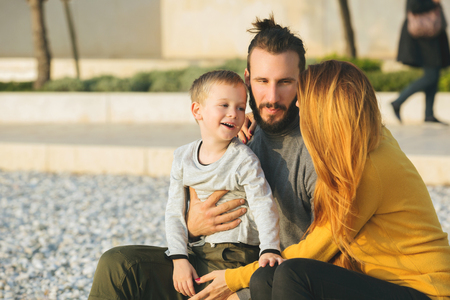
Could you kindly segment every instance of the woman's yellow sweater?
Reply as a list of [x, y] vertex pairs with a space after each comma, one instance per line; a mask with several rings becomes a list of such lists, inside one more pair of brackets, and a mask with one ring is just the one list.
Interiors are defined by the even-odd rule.
[[[369, 154], [355, 200], [358, 216], [354, 222], [355, 237], [351, 246], [354, 254], [363, 264], [359, 266], [362, 273], [403, 286], [411, 287], [424, 293], [433, 299], [450, 299], [450, 249], [447, 234], [443, 232], [432, 203], [426, 186], [415, 168], [400, 148], [397, 142], [388, 130], [384, 129], [380, 146]], [[285, 258], [308, 258], [328, 262], [338, 253], [339, 249], [332, 239], [331, 232], [328, 225], [315, 228], [304, 240], [285, 249], [281, 255]], [[225, 276], [228, 287], [233, 291], [249, 286], [250, 277], [258, 267], [258, 261], [244, 267], [226, 270]]]

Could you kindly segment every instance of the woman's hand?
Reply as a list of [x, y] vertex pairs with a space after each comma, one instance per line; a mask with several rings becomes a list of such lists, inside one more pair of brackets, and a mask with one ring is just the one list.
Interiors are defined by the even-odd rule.
[[196, 283], [201, 284], [213, 280], [207, 287], [190, 299], [191, 300], [213, 300], [211, 299], [225, 300], [234, 293], [234, 292], [229, 289], [226, 283], [225, 278], [225, 270], [221, 270], [219, 271], [214, 271], [201, 277], [196, 280]]
[[241, 139], [244, 144], [246, 144], [251, 138], [252, 137], [257, 124], [256, 123], [254, 118], [253, 113], [247, 113], [246, 116], [243, 126], [242, 126], [240, 131], [238, 134], [238, 138]]

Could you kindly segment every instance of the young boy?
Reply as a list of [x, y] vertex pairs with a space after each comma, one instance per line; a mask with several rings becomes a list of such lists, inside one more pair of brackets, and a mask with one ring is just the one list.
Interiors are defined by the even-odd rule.
[[[184, 295], [192, 297], [195, 293], [193, 280], [214, 270], [243, 266], [259, 259], [260, 265], [265, 265], [268, 261], [281, 263], [279, 240], [278, 211], [272, 197], [271, 190], [265, 178], [258, 159], [254, 153], [236, 137], [244, 121], [247, 98], [246, 86], [240, 76], [234, 72], [221, 70], [206, 73], [194, 81], [190, 90], [192, 114], [200, 126], [201, 139], [181, 147], [175, 151], [170, 180], [169, 196], [165, 217], [168, 246], [167, 254], [173, 261], [174, 268], [173, 277], [175, 289]], [[229, 190], [217, 204], [234, 199], [246, 199], [247, 213], [241, 217], [241, 223], [236, 228], [204, 237], [192, 244], [188, 251], [188, 233], [184, 216], [188, 205], [186, 187], [192, 187], [203, 202], [216, 190]]]

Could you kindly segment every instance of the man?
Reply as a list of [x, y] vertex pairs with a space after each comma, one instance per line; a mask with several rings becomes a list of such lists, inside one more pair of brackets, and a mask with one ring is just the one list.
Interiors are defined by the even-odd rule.
[[[302, 41], [287, 29], [276, 24], [272, 16], [268, 19], [252, 23], [255, 27], [251, 32], [257, 33], [249, 45], [245, 79], [250, 91], [250, 104], [258, 127], [248, 145], [255, 152], [259, 159], [278, 206], [280, 217], [280, 237], [282, 250], [291, 245], [299, 242], [312, 221], [313, 197], [316, 176], [313, 165], [300, 133], [298, 111], [296, 104], [296, 98], [299, 73], [305, 69], [305, 52]], [[210, 286], [198, 294], [198, 300], [213, 295]], [[198, 232], [194, 222], [189, 223], [194, 207], [191, 211], [188, 220], [188, 226], [191, 233]], [[251, 299], [248, 291], [242, 290], [237, 293], [240, 299]], [[250, 136], [250, 130], [246, 131], [246, 137]], [[208, 206], [206, 202], [199, 205]], [[206, 213], [203, 218], [208, 220]], [[208, 277], [209, 281], [215, 277]], [[242, 139], [247, 139], [241, 134]]]
[[[247, 68], [245, 72], [245, 79], [250, 91], [250, 104], [258, 127], [248, 145], [257, 155], [270, 185], [280, 213], [280, 237], [282, 249], [300, 241], [312, 221], [313, 195], [316, 178], [313, 165], [300, 133], [296, 97], [299, 73], [305, 68], [305, 52], [302, 41], [286, 28], [276, 24], [272, 16], [263, 20], [257, 19], [251, 32], [256, 34], [248, 49]], [[99, 262], [89, 298], [90, 300], [109, 299], [184, 299], [174, 290], [172, 280], [172, 262], [164, 254], [165, 248], [146, 246], [128, 246], [114, 248], [104, 253]], [[245, 212], [244, 208], [224, 215], [224, 213], [242, 204], [244, 200], [238, 199], [216, 207], [215, 203], [224, 194], [215, 193], [205, 202], [200, 202], [191, 191], [191, 201], [187, 221], [190, 238], [194, 239], [199, 236], [206, 235], [236, 227], [239, 223], [238, 217]], [[226, 291], [226, 296], [215, 294], [213, 283], [193, 298], [201, 299], [226, 298], [230, 293]], [[248, 289], [239, 291], [228, 299], [250, 299]], [[241, 136], [243, 140], [252, 136], [251, 132], [254, 126], [245, 132], [247, 137]]]

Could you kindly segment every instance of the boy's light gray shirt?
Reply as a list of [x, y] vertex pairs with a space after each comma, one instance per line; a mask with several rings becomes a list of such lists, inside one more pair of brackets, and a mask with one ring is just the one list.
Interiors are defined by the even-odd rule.
[[208, 165], [201, 165], [198, 159], [198, 150], [201, 144], [201, 139], [178, 148], [174, 153], [174, 158], [170, 178], [169, 197], [166, 209], [165, 223], [168, 248], [167, 255], [187, 255], [188, 234], [185, 219], [185, 214], [187, 207], [187, 200], [186, 187], [191, 187], [195, 189], [200, 200], [204, 201], [216, 190], [230, 190], [219, 200], [218, 204], [235, 199], [246, 198], [246, 204], [242, 206], [249, 208], [247, 213], [240, 217], [242, 222], [236, 228], [226, 231], [220, 232], [204, 237], [204, 241], [212, 244], [221, 243], [243, 243], [251, 245], [260, 245], [261, 252], [267, 249], [280, 250], [279, 235], [278, 212], [276, 205], [272, 197], [271, 190], [266, 180], [258, 159], [252, 151], [237, 138], [233, 138], [224, 155], [217, 161]]

